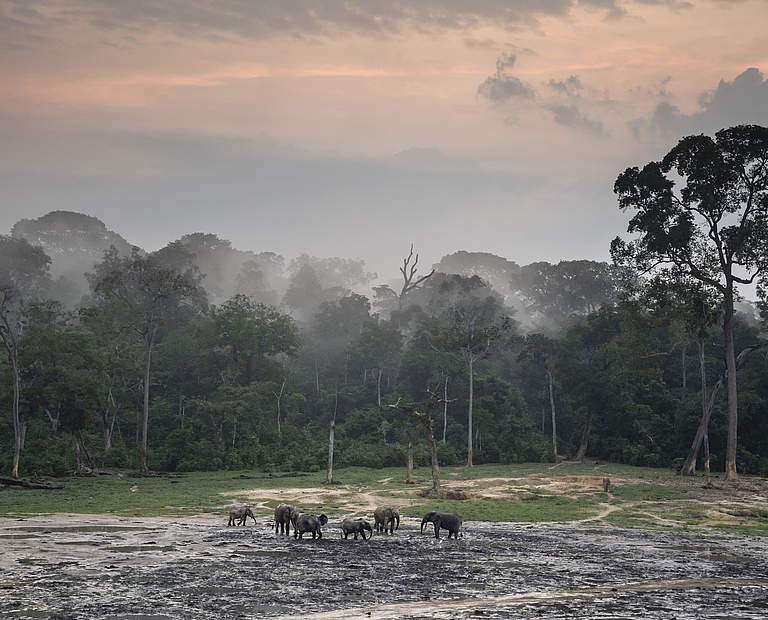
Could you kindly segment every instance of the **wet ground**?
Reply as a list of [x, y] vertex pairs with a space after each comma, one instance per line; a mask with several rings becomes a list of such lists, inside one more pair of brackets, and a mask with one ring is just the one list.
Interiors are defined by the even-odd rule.
[[761, 618], [768, 617], [768, 544], [761, 538], [682, 535], [601, 527], [596, 529], [504, 524], [467, 523], [465, 537], [456, 541], [419, 534], [417, 523], [406, 522], [393, 537], [379, 535], [368, 541], [342, 540], [336, 520], [325, 526], [323, 540], [276, 537], [263, 521], [245, 528], [226, 528], [218, 521], [199, 519], [185, 524], [161, 519], [109, 519], [98, 517], [58, 517], [54, 519], [0, 520], [0, 618], [231, 618], [246, 617], [497, 618], [648, 617], [673, 618], [728, 617]]

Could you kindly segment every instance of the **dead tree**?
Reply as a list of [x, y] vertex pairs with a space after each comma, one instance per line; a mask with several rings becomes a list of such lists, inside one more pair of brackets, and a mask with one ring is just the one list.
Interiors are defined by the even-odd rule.
[[418, 420], [425, 430], [429, 441], [432, 472], [432, 487], [429, 491], [429, 495], [438, 496], [442, 494], [439, 466], [437, 452], [437, 444], [434, 433], [434, 421], [433, 414], [440, 404], [444, 403], [445, 399], [438, 394], [437, 391], [427, 387], [426, 391], [427, 397], [425, 401], [421, 403], [416, 403], [402, 404], [400, 399], [388, 407], [399, 409], [414, 417], [414, 419]]
[[404, 279], [404, 283], [398, 298], [399, 309], [402, 309], [406, 296], [409, 292], [418, 288], [421, 284], [435, 273], [434, 267], [427, 275], [416, 278], [419, 256], [417, 252], [414, 258], [413, 245], [411, 243], [409, 255], [403, 261], [403, 266], [399, 269]]
[[[725, 369], [713, 387], [706, 401], [706, 406], [702, 400], [703, 413], [699, 425], [687, 457], [681, 469], [681, 475], [694, 475], [695, 471], [697, 458], [705, 437], [708, 433], [708, 429], [712, 411], [714, 407], [718, 393], [727, 382], [727, 369]], [[746, 348], [740, 352], [736, 358], [736, 369], [741, 368], [749, 354], [754, 351], [767, 346], [761, 343]]]
[[333, 484], [333, 466], [334, 446], [335, 424], [338, 405], [338, 386], [337, 384], [335, 391], [333, 415], [330, 424], [329, 438], [328, 461], [326, 481], [326, 484]]

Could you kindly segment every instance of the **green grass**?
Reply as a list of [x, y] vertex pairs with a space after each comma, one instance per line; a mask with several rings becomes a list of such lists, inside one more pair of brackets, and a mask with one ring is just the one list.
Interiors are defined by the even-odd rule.
[[465, 521], [470, 520], [500, 522], [504, 521], [533, 523], [538, 522], [567, 522], [591, 517], [599, 511], [596, 502], [585, 498], [575, 499], [559, 496], [533, 496], [531, 500], [525, 501], [493, 500], [474, 500], [466, 501], [444, 500], [431, 501], [427, 504], [412, 505], [400, 511], [407, 516], [420, 517], [432, 510], [460, 514]]
[[[409, 504], [401, 509], [402, 515], [420, 517], [430, 510], [458, 513], [466, 520], [526, 522], [569, 522], [594, 517], [603, 504], [611, 504], [619, 508], [603, 519], [606, 523], [621, 527], [677, 529], [689, 530], [710, 527], [719, 531], [744, 535], [768, 535], [768, 511], [746, 512], [732, 523], [717, 523], [708, 518], [707, 510], [717, 504], [701, 503], [701, 493], [671, 484], [676, 475], [670, 470], [642, 468], [610, 464], [564, 464], [554, 467], [550, 464], [527, 463], [515, 465], [481, 465], [468, 469], [464, 467], [446, 467], [441, 470], [443, 480], [473, 492], [481, 491], [481, 487], [473, 487], [469, 481], [480, 478], [532, 478], [531, 484], [499, 489], [504, 499], [432, 500], [402, 493], [415, 487], [404, 485], [404, 468], [371, 469], [359, 467], [336, 469], [334, 479], [341, 484], [332, 487], [337, 493], [330, 497], [324, 496], [321, 503], [307, 495], [306, 501], [293, 502], [303, 511], [322, 511], [334, 518], [348, 512], [348, 504], [358, 492], [373, 492], [384, 498], [408, 498]], [[180, 517], [199, 514], [224, 515], [231, 504], [244, 503], [257, 504], [258, 490], [324, 487], [325, 471], [290, 477], [271, 477], [261, 472], [218, 471], [185, 473], [173, 477], [133, 478], [114, 475], [83, 478], [65, 478], [55, 481], [66, 486], [63, 490], [50, 491], [0, 487], [0, 516], [24, 516], [55, 513], [98, 514], [138, 517], [165, 516]], [[600, 488], [576, 490], [568, 496], [554, 493], [548, 488], [537, 488], [537, 476], [547, 477], [590, 476], [609, 477], [613, 480], [612, 494], [604, 494]], [[430, 487], [431, 473], [429, 468], [416, 468], [416, 489]], [[262, 515], [268, 514], [279, 500], [265, 500]]]

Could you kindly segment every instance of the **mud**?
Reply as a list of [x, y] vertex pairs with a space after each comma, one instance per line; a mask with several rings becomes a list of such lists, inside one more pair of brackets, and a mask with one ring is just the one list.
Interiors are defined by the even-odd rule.
[[338, 519], [325, 526], [323, 540], [296, 540], [275, 536], [262, 518], [256, 527], [225, 527], [225, 519], [197, 518], [181, 523], [159, 519], [117, 519], [57, 516], [50, 519], [0, 520], [0, 618], [238, 618], [242, 617], [313, 618], [523, 618], [620, 617], [696, 618], [706, 616], [761, 618], [768, 616], [768, 543], [759, 538], [675, 534], [582, 525], [577, 527], [529, 526], [467, 522], [464, 538], [454, 541], [419, 533], [417, 523], [408, 519], [394, 536], [377, 535], [367, 542], [341, 539]]

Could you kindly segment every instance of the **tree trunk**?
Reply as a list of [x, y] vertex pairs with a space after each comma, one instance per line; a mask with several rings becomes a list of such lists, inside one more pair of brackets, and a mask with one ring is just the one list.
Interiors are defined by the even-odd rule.
[[547, 368], [547, 375], [549, 390], [549, 396], [551, 412], [552, 430], [552, 440], [553, 446], [554, 462], [557, 463], [558, 461], [557, 438], [556, 429], [556, 414], [553, 391], [553, 379], [552, 372]]
[[377, 384], [377, 405], [380, 409], [381, 407], [381, 389], [382, 369], [378, 367]]
[[686, 395], [687, 389], [687, 342], [685, 342], [682, 347], [681, 360], [682, 380], [681, 384], [683, 397]]
[[[700, 374], [701, 392], [702, 420], [707, 417], [707, 403], [708, 405], [707, 392], [706, 370], [705, 361], [705, 345], [703, 337], [698, 337], [698, 353]], [[705, 482], [706, 486], [711, 486], [710, 471], [710, 459], [708, 433], [708, 423], [704, 429], [704, 435], [703, 439], [704, 449], [704, 456]]]
[[444, 408], [443, 415], [444, 413], [443, 426], [442, 443], [445, 444], [446, 443], [447, 423], [448, 393], [448, 374], [447, 371], [445, 375], [444, 388]]
[[148, 337], [147, 343], [145, 372], [144, 383], [144, 396], [140, 460], [140, 472], [144, 474], [149, 472], [147, 461], [147, 446], [148, 426], [149, 408], [150, 386], [151, 360], [153, 346], [156, 332], [156, 328], [151, 331]]
[[51, 429], [54, 434], [57, 433], [59, 424], [60, 416], [60, 410], [58, 404], [56, 410], [57, 412], [55, 418], [47, 407], [43, 409], [51, 424]]
[[333, 462], [334, 444], [335, 424], [338, 402], [338, 387], [336, 388], [334, 410], [330, 425], [329, 437], [328, 460], [326, 484], [333, 484]]
[[437, 446], [434, 434], [432, 421], [430, 416], [428, 429], [429, 431], [430, 451], [432, 472], [432, 479], [433, 483], [432, 490], [433, 494], [440, 494], [441, 490], [440, 472], [437, 453]]
[[586, 456], [591, 430], [592, 421], [593, 417], [593, 413], [590, 411], [587, 418], [582, 435], [581, 441], [576, 455], [574, 459], [583, 462]]
[[14, 454], [12, 468], [12, 475], [15, 479], [19, 477], [19, 464], [21, 451], [23, 443], [22, 438], [22, 427], [19, 408], [21, 387], [20, 377], [20, 373], [18, 365], [18, 359], [16, 347], [9, 348], [9, 356], [13, 378], [12, 412], [14, 435]]
[[281, 435], [281, 399], [285, 389], [286, 381], [287, 380], [283, 379], [280, 390], [280, 392], [275, 394], [276, 395], [277, 409], [277, 426], [278, 434]]
[[319, 396], [320, 392], [319, 378], [319, 374], [317, 360], [315, 359], [314, 361], [315, 379], [316, 394]]
[[466, 462], [467, 467], [473, 467], [473, 382], [473, 370], [474, 358], [471, 353], [468, 355], [469, 381], [468, 418], [468, 427], [467, 464]]
[[413, 471], [414, 467], [413, 454], [413, 450], [412, 441], [409, 440], [408, 443], [407, 453], [407, 457], [406, 484], [415, 484]]
[[734, 346], [733, 321], [734, 310], [733, 305], [733, 295], [730, 291], [726, 297], [724, 306], [724, 334], [727, 377], [728, 413], [728, 431], [725, 470], [725, 480], [730, 481], [739, 480], [736, 465], [738, 414], [737, 397], [737, 367]]
[[[687, 457], [681, 469], [681, 475], [694, 475], [697, 457], [707, 431], [711, 415], [718, 393], [727, 380], [727, 370], [725, 370], [713, 387], [712, 391], [710, 392], [705, 411], [699, 424]], [[739, 368], [743, 365], [749, 353], [765, 345], [753, 345], [742, 350], [736, 358], [736, 367]]]
[[75, 468], [75, 474], [79, 474], [83, 469], [82, 465], [80, 444], [76, 435], [77, 434], [73, 432], [71, 435], [72, 442], [74, 450], [75, 459], [76, 463]]

